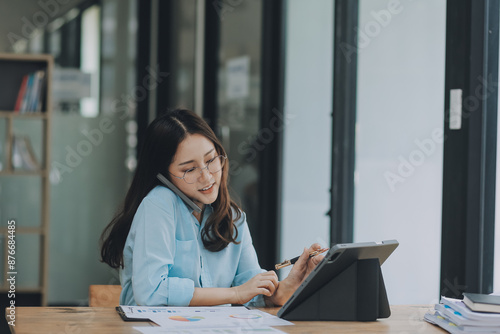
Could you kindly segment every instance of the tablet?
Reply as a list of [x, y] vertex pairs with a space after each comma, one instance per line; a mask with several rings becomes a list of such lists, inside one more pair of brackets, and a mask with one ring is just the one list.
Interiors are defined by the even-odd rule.
[[[382, 265], [399, 244], [397, 240], [388, 240], [380, 242], [354, 243], [340, 244], [334, 245], [328, 252], [325, 257], [315, 268], [278, 312], [277, 316], [285, 319], [288, 313], [289, 313], [320, 289], [338, 276], [345, 270], [346, 270], [358, 260], [378, 259], [379, 265]], [[378, 310], [383, 315], [391, 310]], [[342, 300], [332, 300], [331, 303], [342, 303]], [[385, 288], [383, 288], [382, 294], [385, 296]], [[388, 303], [386, 302], [384, 307], [388, 309]]]

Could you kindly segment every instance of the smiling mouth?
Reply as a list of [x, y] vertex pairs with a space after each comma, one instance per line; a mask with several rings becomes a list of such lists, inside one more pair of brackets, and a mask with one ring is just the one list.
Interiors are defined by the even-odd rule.
[[204, 188], [200, 189], [200, 191], [205, 191], [211, 189], [215, 184], [216, 183], [212, 183], [212, 184]]

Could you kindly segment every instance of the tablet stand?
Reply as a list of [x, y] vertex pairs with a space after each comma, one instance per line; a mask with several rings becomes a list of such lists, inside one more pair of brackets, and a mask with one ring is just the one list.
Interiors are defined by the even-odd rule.
[[293, 320], [364, 321], [374, 321], [378, 318], [386, 318], [390, 316], [390, 310], [380, 266], [378, 259], [367, 259], [365, 260], [358, 260], [306, 299], [300, 304], [283, 317], [284, 319]]

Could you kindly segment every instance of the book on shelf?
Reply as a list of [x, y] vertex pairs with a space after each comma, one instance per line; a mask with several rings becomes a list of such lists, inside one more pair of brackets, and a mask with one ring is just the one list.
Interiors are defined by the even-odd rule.
[[24, 75], [23, 78], [18, 94], [16, 101], [15, 107], [14, 109], [16, 112], [21, 110], [21, 108], [23, 101], [27, 85], [28, 77], [28, 75]]
[[12, 142], [12, 165], [14, 170], [22, 170], [35, 171], [40, 170], [40, 165], [37, 160], [30, 141], [29, 137], [25, 136], [15, 135], [14, 134]]
[[16, 112], [22, 113], [31, 112], [40, 112], [42, 108], [43, 98], [42, 94], [45, 82], [45, 71], [39, 70], [40, 71], [33, 72], [24, 76], [20, 87], [18, 93], [14, 110]]
[[471, 310], [479, 312], [483, 312], [500, 313], [500, 295], [481, 294], [473, 293], [463, 293], [463, 301]]

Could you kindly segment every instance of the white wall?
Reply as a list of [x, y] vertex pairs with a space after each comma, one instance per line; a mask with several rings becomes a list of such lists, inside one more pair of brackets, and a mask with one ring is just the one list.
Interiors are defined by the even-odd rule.
[[[401, 244], [382, 267], [390, 304], [432, 304], [439, 297], [443, 148], [442, 139], [444, 100], [446, 0], [399, 1], [381, 0], [361, 0], [360, 5], [359, 26], [360, 46], [358, 57], [358, 78], [354, 238], [355, 242], [397, 239]], [[390, 7], [389, 3], [400, 3], [396, 8]], [[402, 167], [406, 160], [411, 166]]]
[[[325, 215], [329, 209], [330, 194], [331, 134], [332, 79], [333, 9], [333, 1], [329, 0], [304, 1], [300, 0], [288, 0], [286, 4], [287, 35], [286, 44], [285, 105], [286, 126], [284, 136], [283, 201], [283, 214], [282, 218], [280, 258], [291, 258], [301, 253], [303, 249], [316, 241], [329, 246], [329, 218]], [[279, 274], [286, 275], [287, 270], [283, 269]]]

